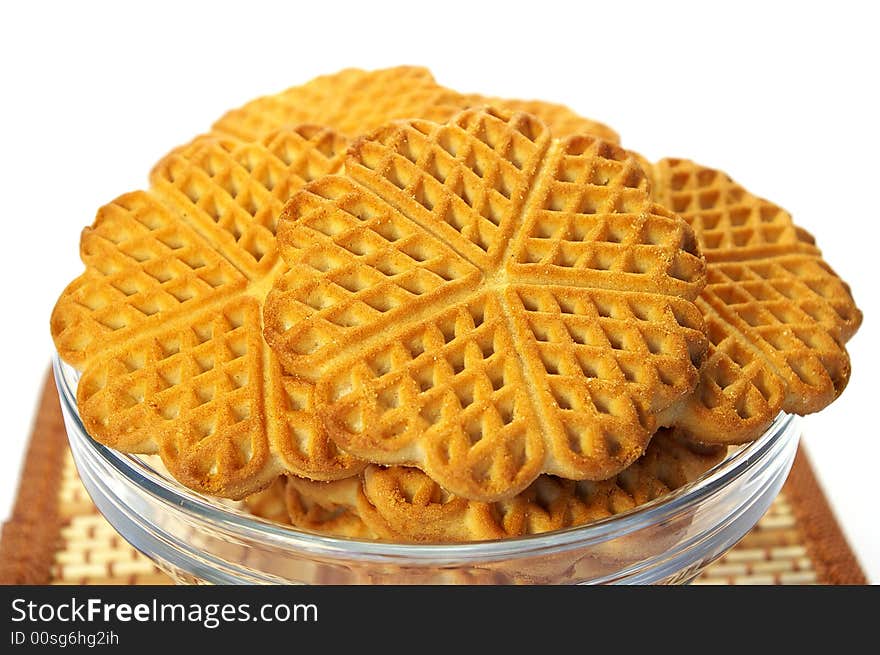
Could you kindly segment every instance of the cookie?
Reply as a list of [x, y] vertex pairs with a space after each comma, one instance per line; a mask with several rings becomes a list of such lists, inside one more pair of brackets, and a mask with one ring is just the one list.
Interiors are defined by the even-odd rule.
[[675, 424], [692, 439], [721, 443], [742, 443], [759, 437], [780, 411], [803, 414], [819, 411], [838, 397], [848, 383], [851, 367], [845, 344], [863, 320], [848, 287], [824, 260], [812, 236], [794, 223], [791, 215], [778, 206], [752, 194], [721, 171], [680, 159], [664, 159], [653, 167], [653, 195], [657, 201], [682, 216], [692, 226], [707, 261], [707, 285], [696, 302], [705, 320], [710, 344], [707, 358], [700, 371], [700, 383]]
[[288, 372], [316, 384], [316, 407], [331, 439], [347, 452], [376, 464], [417, 466], [453, 494], [490, 502], [516, 495], [544, 472], [571, 479], [607, 480], [641, 456], [654, 430], [673, 421], [693, 388], [706, 345], [702, 319], [693, 302], [705, 284], [705, 266], [691, 228], [681, 218], [650, 200], [645, 172], [621, 148], [590, 136], [553, 139], [544, 123], [529, 114], [477, 109], [463, 111], [445, 124], [417, 121], [393, 123], [354, 143], [346, 157], [345, 174], [320, 177], [293, 196], [279, 219], [278, 247], [290, 269], [277, 280], [264, 305], [265, 337]]
[[83, 231], [80, 251], [87, 270], [62, 292], [51, 317], [52, 334], [61, 357], [82, 371], [77, 390], [78, 411], [87, 430], [98, 441], [125, 452], [160, 454], [171, 474], [194, 490], [237, 499], [265, 487], [283, 471], [322, 479], [336, 479], [357, 473], [364, 465], [329, 442], [311, 409], [312, 386], [285, 374], [263, 338], [261, 303], [276, 277], [284, 270], [275, 243], [276, 220], [287, 198], [310, 179], [340, 169], [345, 141], [329, 129], [305, 126], [278, 130], [257, 143], [208, 135], [174, 151], [153, 169], [150, 189], [125, 194], [100, 209], [93, 225]]

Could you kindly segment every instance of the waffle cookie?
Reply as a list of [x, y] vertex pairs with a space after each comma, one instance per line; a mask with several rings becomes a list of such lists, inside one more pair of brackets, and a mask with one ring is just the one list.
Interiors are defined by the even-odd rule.
[[726, 447], [700, 447], [678, 439], [668, 430], [661, 430], [652, 440], [645, 454], [617, 476], [601, 482], [563, 480], [550, 476], [541, 476], [524, 491], [511, 499], [493, 503], [473, 501], [451, 495], [418, 469], [402, 467], [383, 468], [370, 464], [360, 476], [327, 483], [292, 477], [283, 485], [277, 484], [264, 494], [272, 499], [249, 503], [254, 513], [277, 521], [281, 499], [285, 498], [288, 514], [285, 521], [299, 528], [343, 537], [391, 540], [401, 542], [460, 542], [498, 539], [536, 534], [580, 525], [619, 514], [656, 499], [695, 480], [724, 458]]
[[356, 142], [348, 152], [344, 175], [324, 176], [294, 195], [279, 220], [278, 242], [289, 271], [278, 278], [264, 305], [265, 336], [289, 374], [316, 383], [316, 406], [331, 439], [349, 453], [374, 463], [418, 466], [452, 494], [492, 502], [521, 492], [543, 472], [571, 479], [607, 479], [638, 459], [656, 428], [672, 422], [694, 385], [706, 345], [701, 316], [692, 301], [705, 284], [705, 266], [691, 228], [677, 216], [649, 200], [646, 175], [621, 148], [586, 135], [557, 141], [533, 115], [486, 110], [466, 110], [444, 124], [416, 120], [391, 124]]
[[274, 237], [277, 217], [290, 194], [314, 177], [340, 169], [345, 141], [330, 130], [315, 127], [283, 128], [254, 143], [217, 135], [201, 137], [162, 160], [151, 173], [151, 189], [125, 194], [100, 209], [93, 225], [82, 232], [81, 255], [87, 270], [61, 294], [51, 318], [52, 334], [61, 357], [82, 371], [76, 399], [85, 428], [96, 440], [123, 451], [160, 455], [172, 475], [194, 490], [235, 498], [259, 490], [285, 471], [320, 479], [334, 479], [354, 474], [364, 466], [329, 442], [310, 409], [312, 387], [285, 374], [262, 338], [261, 303], [282, 268]]
[[617, 144], [620, 138], [614, 130], [596, 121], [579, 116], [563, 105], [536, 100], [528, 101], [485, 97], [476, 94], [464, 95], [438, 85], [428, 69], [420, 67], [401, 66], [373, 71], [346, 69], [337, 73], [318, 77], [303, 85], [294, 87], [278, 94], [261, 97], [227, 113], [214, 124], [213, 131], [247, 140], [255, 140], [284, 125], [317, 124], [328, 126], [344, 134], [355, 136], [368, 132], [392, 120], [418, 117], [443, 122], [462, 109], [485, 105], [490, 105], [514, 111], [525, 111], [542, 119], [558, 137], [580, 134], [591, 134]]
[[850, 361], [844, 345], [862, 322], [848, 287], [823, 260], [812, 236], [794, 224], [790, 215], [781, 208], [748, 192], [723, 172], [681, 159], [663, 159], [653, 169], [653, 194], [656, 200], [691, 223], [707, 261], [708, 283], [696, 303], [705, 319], [710, 343], [708, 356], [700, 371], [700, 383], [677, 420], [678, 429], [703, 442], [740, 443], [759, 437], [780, 411], [802, 414], [818, 411], [834, 400], [846, 386], [850, 373]]
[[395, 119], [416, 117], [441, 118], [449, 114], [451, 108], [461, 108], [461, 95], [439, 86], [426, 68], [405, 66], [371, 71], [366, 71], [353, 68], [315, 78], [304, 85], [293, 87], [281, 93], [258, 98], [237, 109], [228, 112], [213, 124], [212, 131], [233, 136], [245, 140], [256, 140], [284, 125], [317, 124], [326, 126], [346, 135], [357, 136]]

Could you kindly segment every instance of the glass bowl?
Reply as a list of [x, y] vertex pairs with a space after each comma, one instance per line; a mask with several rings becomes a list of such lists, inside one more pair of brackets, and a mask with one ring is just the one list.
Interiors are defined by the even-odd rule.
[[533, 536], [477, 543], [425, 545], [399, 544], [331, 537], [280, 525], [252, 516], [235, 503], [198, 494], [178, 484], [149, 459], [119, 453], [92, 440], [85, 431], [75, 403], [78, 372], [55, 356], [53, 366], [69, 441], [79, 474], [95, 505], [124, 538], [180, 583], [397, 584], [469, 583], [473, 584], [566, 583], [686, 584], [742, 538], [764, 514], [779, 491], [793, 462], [800, 435], [797, 418], [781, 413], [765, 433], [753, 443], [731, 450], [726, 459], [695, 481], [666, 496], [622, 514], [581, 526]]

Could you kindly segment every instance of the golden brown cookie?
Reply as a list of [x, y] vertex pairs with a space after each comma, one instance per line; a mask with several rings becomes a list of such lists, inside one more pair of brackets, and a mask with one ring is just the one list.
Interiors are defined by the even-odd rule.
[[392, 120], [417, 117], [443, 118], [462, 107], [460, 94], [439, 86], [425, 67], [400, 66], [391, 68], [369, 71], [351, 68], [332, 74], [320, 76], [302, 85], [289, 88], [283, 92], [258, 98], [237, 109], [229, 111], [217, 121], [212, 128], [214, 132], [231, 135], [244, 140], [256, 140], [284, 125], [316, 124], [327, 126], [343, 134], [354, 137], [376, 128]]
[[290, 88], [280, 93], [257, 98], [234, 110], [229, 111], [214, 124], [213, 132], [227, 134], [246, 140], [255, 140], [284, 125], [313, 124], [325, 125], [354, 138], [396, 119], [423, 118], [443, 122], [463, 109], [489, 105], [512, 111], [521, 111], [535, 115], [547, 124], [557, 138], [586, 133], [614, 143], [620, 142], [617, 133], [606, 125], [578, 115], [563, 105], [537, 100], [507, 99], [470, 94], [464, 95], [438, 85], [429, 70], [422, 67], [401, 66], [369, 71], [354, 68], [318, 77], [302, 85]]
[[291, 471], [319, 479], [335, 479], [356, 473], [363, 465], [328, 441], [311, 410], [312, 386], [285, 374], [262, 338], [261, 302], [283, 267], [273, 237], [279, 212], [291, 193], [313, 178], [340, 169], [345, 141], [328, 129], [307, 126], [282, 129], [255, 143], [228, 137], [204, 136], [166, 157], [152, 170], [150, 190], [127, 193], [100, 209], [93, 225], [82, 232], [81, 253], [87, 270], [62, 293], [51, 317], [52, 334], [61, 357], [83, 371], [76, 398], [85, 427], [96, 440], [125, 452], [158, 453], [171, 473], [190, 488], [222, 496], [242, 497], [269, 484], [280, 472]]
[[860, 325], [862, 314], [856, 307], [848, 287], [825, 262], [811, 235], [795, 224], [787, 211], [750, 193], [723, 172], [681, 159], [663, 159], [653, 169], [655, 200], [678, 213], [692, 225], [707, 261], [708, 283], [696, 302], [705, 319], [710, 343], [709, 354], [700, 371], [700, 383], [676, 423], [689, 437], [707, 442], [740, 443], [759, 437], [779, 411], [802, 414], [818, 411], [834, 400], [846, 386], [850, 373], [850, 361], [844, 345]]
[[399, 122], [380, 129], [351, 146], [343, 175], [324, 176], [292, 197], [279, 221], [279, 248], [290, 270], [278, 279], [264, 306], [265, 336], [289, 373], [315, 382], [317, 408], [332, 440], [354, 455], [376, 463], [418, 466], [453, 494], [489, 501], [513, 496], [544, 472], [572, 479], [607, 479], [638, 459], [656, 428], [672, 422], [695, 384], [705, 345], [702, 320], [692, 301], [705, 285], [705, 266], [692, 231], [682, 219], [651, 201], [644, 172], [621, 148], [588, 136], [556, 140], [535, 116], [488, 110], [466, 110], [445, 124], [422, 121]]

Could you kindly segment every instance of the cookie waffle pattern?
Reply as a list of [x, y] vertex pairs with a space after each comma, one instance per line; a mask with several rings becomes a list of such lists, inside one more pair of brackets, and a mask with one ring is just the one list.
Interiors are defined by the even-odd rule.
[[620, 148], [587, 136], [553, 141], [545, 125], [530, 115], [468, 109], [444, 125], [420, 120], [389, 125], [351, 147], [343, 175], [318, 179], [293, 197], [281, 217], [278, 234], [281, 252], [290, 269], [268, 295], [264, 311], [267, 339], [289, 372], [315, 381], [318, 406], [331, 438], [352, 454], [376, 463], [416, 465], [456, 495], [488, 501], [515, 495], [544, 471], [573, 479], [607, 479], [638, 459], [658, 425], [673, 419], [680, 401], [692, 390], [705, 346], [701, 319], [692, 301], [703, 287], [705, 271], [693, 234], [684, 221], [649, 200], [644, 172]]
[[654, 198], [686, 219], [693, 227], [708, 262], [708, 283], [697, 302], [706, 320], [710, 345], [708, 357], [700, 372], [700, 383], [677, 424], [695, 439], [735, 444], [759, 437], [779, 411], [803, 414], [820, 410], [834, 400], [846, 386], [850, 373], [850, 361], [844, 346], [862, 321], [848, 288], [822, 258], [812, 236], [793, 222], [790, 215], [778, 206], [751, 194], [723, 173], [685, 160], [665, 159], [654, 167]]
[[[645, 454], [631, 466], [611, 479], [598, 482], [564, 480], [550, 476], [541, 476], [523, 492], [508, 500], [490, 503], [469, 500], [451, 495], [418, 469], [402, 467], [383, 468], [373, 465], [367, 467], [362, 476], [328, 483], [315, 482], [293, 477], [287, 481], [286, 498], [290, 521], [294, 526], [341, 536], [414, 542], [458, 542], [497, 539], [535, 534], [576, 526], [618, 514], [655, 499], [694, 480], [722, 460], [726, 449], [722, 447], [699, 448], [678, 440], [667, 431], [661, 431], [651, 442]], [[281, 489], [274, 487], [276, 498]]]
[[278, 94], [261, 97], [227, 113], [214, 124], [213, 131], [232, 135], [245, 140], [255, 140], [284, 125], [315, 124], [327, 126], [347, 135], [356, 136], [376, 128], [390, 120], [417, 117], [442, 118], [450, 113], [450, 108], [461, 109], [461, 95], [437, 85], [429, 70], [419, 67], [402, 66], [372, 71], [346, 69], [337, 73], [318, 77], [303, 85], [294, 87]]
[[50, 326], [61, 356], [82, 370], [77, 399], [84, 425], [97, 440], [126, 452], [159, 453], [172, 474], [192, 489], [238, 498], [263, 487], [285, 470], [324, 480], [354, 474], [363, 465], [340, 451], [326, 437], [311, 410], [312, 386], [286, 375], [262, 338], [261, 303], [282, 265], [274, 241], [277, 215], [292, 192], [314, 177], [339, 169], [344, 140], [326, 128], [304, 127], [279, 130], [259, 142], [245, 142], [229, 137], [204, 136], [166, 157], [152, 170], [150, 190], [125, 194], [100, 210], [93, 226], [84, 230], [81, 248], [87, 271], [64, 291], [53, 313]]

